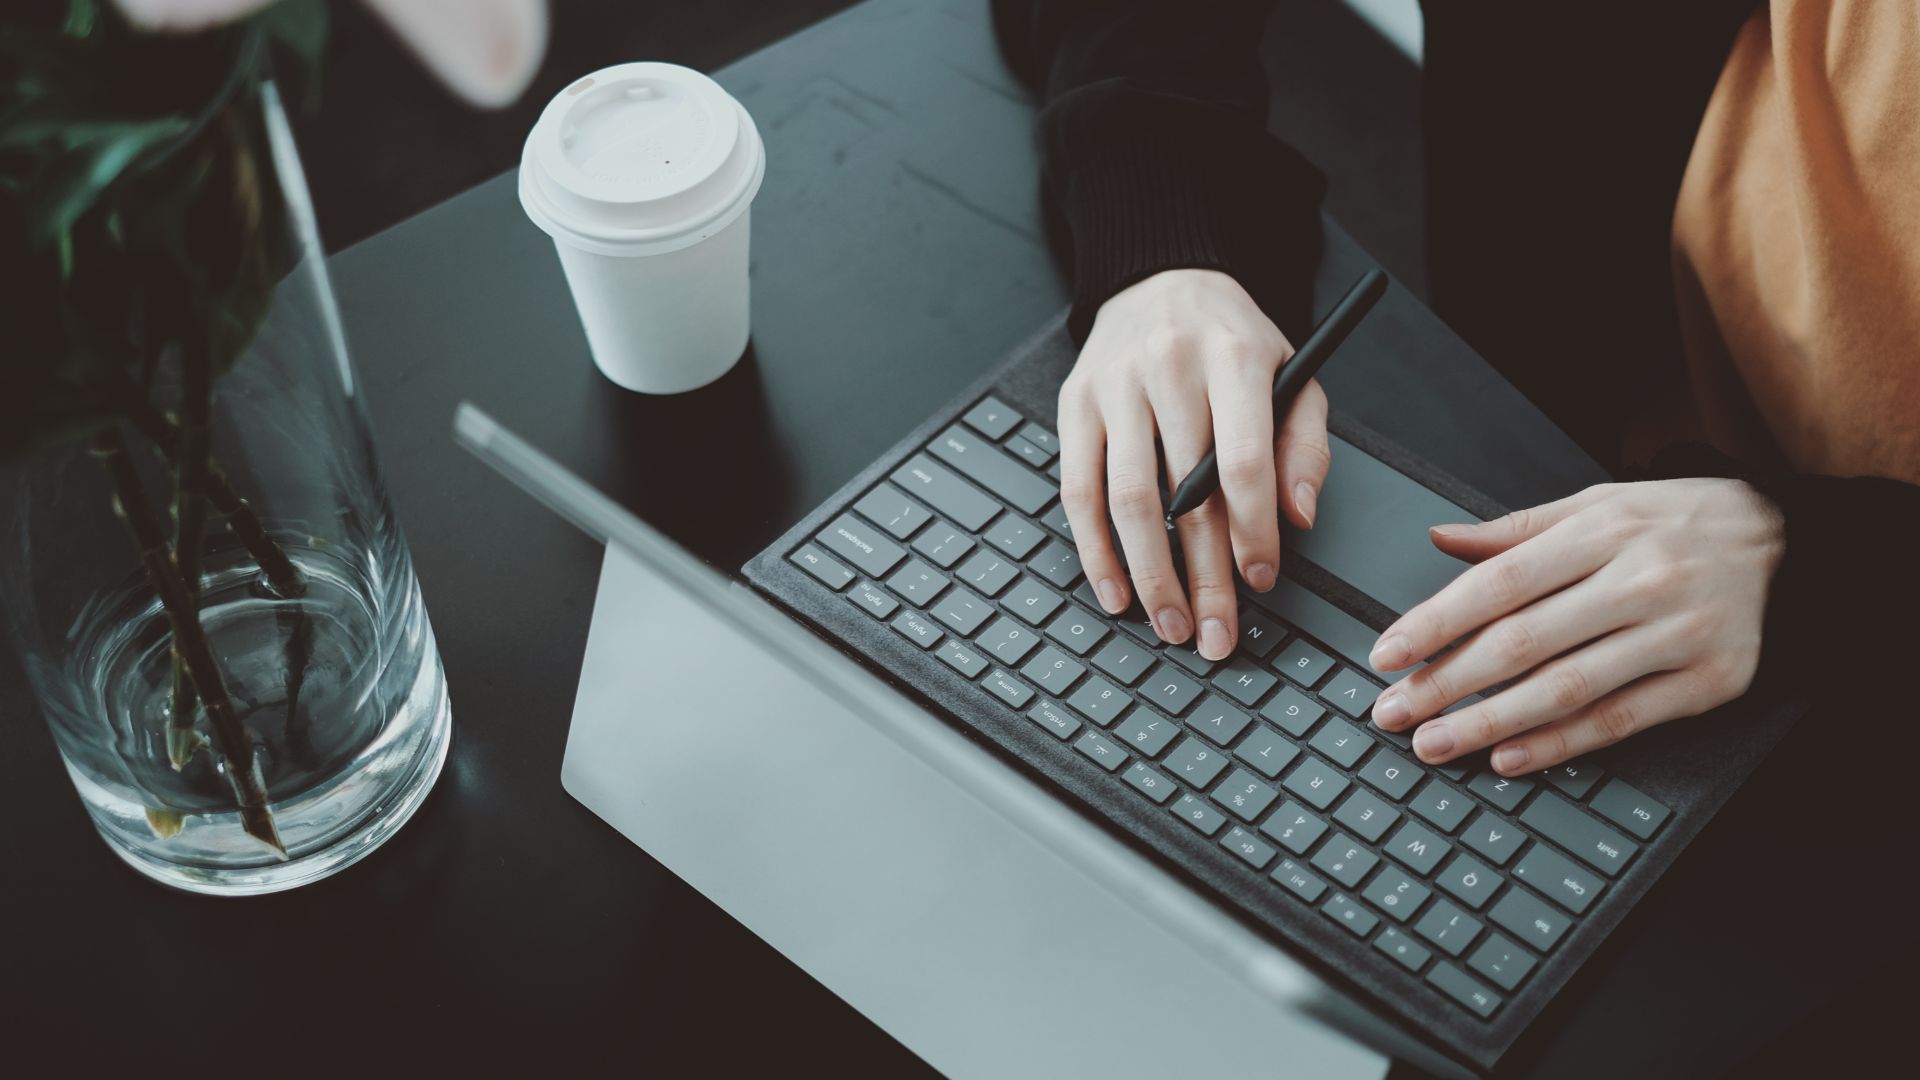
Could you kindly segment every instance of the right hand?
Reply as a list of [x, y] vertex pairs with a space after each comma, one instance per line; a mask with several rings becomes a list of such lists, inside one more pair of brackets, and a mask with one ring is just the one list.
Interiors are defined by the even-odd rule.
[[[1207, 659], [1225, 659], [1238, 637], [1234, 569], [1251, 587], [1264, 593], [1276, 582], [1280, 557], [1279, 515], [1282, 511], [1296, 527], [1310, 528], [1330, 461], [1326, 428], [1327, 398], [1317, 382], [1310, 382], [1294, 403], [1276, 439], [1270, 398], [1275, 373], [1293, 354], [1292, 346], [1233, 277], [1212, 270], [1180, 269], [1160, 272], [1115, 294], [1103, 304], [1059, 399], [1062, 499], [1087, 577], [1108, 613], [1119, 614], [1129, 606], [1127, 575], [1109, 537], [1108, 510], [1132, 575], [1132, 584], [1160, 639], [1177, 645], [1198, 633], [1197, 651]], [[1168, 485], [1174, 487], [1211, 447], [1216, 449], [1222, 487], [1204, 505], [1176, 522], [1185, 555], [1186, 590], [1174, 569], [1158, 485], [1156, 433], [1164, 453]]]

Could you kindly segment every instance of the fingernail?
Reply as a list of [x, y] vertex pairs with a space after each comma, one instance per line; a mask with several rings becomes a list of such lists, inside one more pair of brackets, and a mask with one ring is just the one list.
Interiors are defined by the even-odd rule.
[[1119, 585], [1111, 579], [1102, 579], [1095, 588], [1102, 605], [1109, 614], [1118, 614], [1124, 610], [1125, 604]]
[[1505, 746], [1496, 751], [1492, 757], [1492, 764], [1496, 770], [1505, 773], [1510, 773], [1525, 769], [1531, 754], [1522, 746]]
[[1446, 723], [1429, 723], [1418, 730], [1413, 737], [1413, 747], [1417, 755], [1429, 760], [1449, 754], [1455, 747], [1454, 738]]
[[1275, 582], [1276, 576], [1275, 568], [1271, 564], [1265, 563], [1258, 563], [1248, 566], [1245, 572], [1245, 577], [1248, 584], [1255, 589], [1263, 592], [1271, 589]]
[[1376, 724], [1384, 728], [1392, 729], [1405, 722], [1411, 714], [1405, 697], [1398, 693], [1388, 693], [1378, 700], [1374, 707], [1373, 716]]
[[1377, 642], [1369, 657], [1369, 665], [1382, 670], [1393, 670], [1406, 661], [1411, 653], [1410, 643], [1404, 635], [1395, 633], [1382, 638]]
[[1437, 537], [1446, 538], [1458, 537], [1466, 534], [1471, 526], [1452, 524], [1430, 526], [1430, 534]]
[[1313, 486], [1307, 482], [1301, 481], [1295, 488], [1295, 496], [1296, 506], [1306, 521], [1309, 527], [1313, 524], [1315, 518], [1317, 497]]
[[1161, 610], [1155, 617], [1154, 622], [1156, 631], [1163, 641], [1176, 644], [1186, 640], [1190, 633], [1190, 625], [1185, 615], [1177, 609], [1169, 607]]
[[1225, 658], [1232, 649], [1232, 637], [1223, 621], [1217, 618], [1206, 618], [1201, 624], [1199, 652], [1208, 660], [1220, 660]]

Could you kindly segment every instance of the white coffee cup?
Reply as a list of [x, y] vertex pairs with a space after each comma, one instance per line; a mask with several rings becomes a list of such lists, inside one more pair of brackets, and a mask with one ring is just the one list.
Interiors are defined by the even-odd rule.
[[518, 183], [521, 203], [533, 222], [553, 238], [595, 361], [605, 376], [626, 389], [655, 394], [678, 393], [706, 385], [729, 371], [746, 349], [750, 332], [748, 265], [750, 204], [764, 176], [764, 149], [752, 119], [737, 101], [705, 74], [673, 64], [644, 62], [612, 66], [576, 81], [549, 103], [526, 140]]

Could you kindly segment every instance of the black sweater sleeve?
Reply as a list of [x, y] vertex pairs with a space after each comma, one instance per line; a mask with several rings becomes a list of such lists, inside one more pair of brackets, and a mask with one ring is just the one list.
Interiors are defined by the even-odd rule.
[[1040, 133], [1046, 194], [1070, 233], [1073, 298], [1069, 327], [1076, 341], [1083, 341], [1101, 304], [1117, 291], [1159, 271], [1177, 268], [1211, 268], [1233, 275], [1289, 337], [1299, 341], [1311, 319], [1311, 279], [1319, 257], [1322, 177], [1305, 159], [1265, 131], [1268, 91], [1257, 51], [1269, 3], [1245, 0], [992, 0], [996, 30], [1011, 65], [1042, 98]]

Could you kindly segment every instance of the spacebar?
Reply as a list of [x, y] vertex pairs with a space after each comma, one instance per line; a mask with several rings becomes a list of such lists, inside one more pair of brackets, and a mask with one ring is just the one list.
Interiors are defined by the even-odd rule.
[[1359, 621], [1285, 576], [1281, 576], [1273, 589], [1265, 593], [1248, 594], [1251, 601], [1330, 647], [1348, 661], [1364, 668], [1382, 681], [1393, 682], [1395, 676], [1373, 669], [1366, 661], [1379, 634]]

